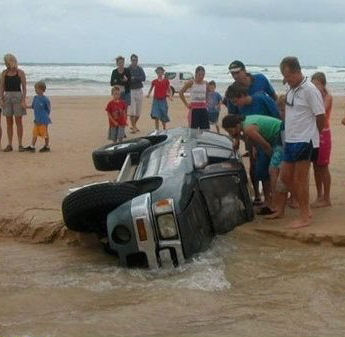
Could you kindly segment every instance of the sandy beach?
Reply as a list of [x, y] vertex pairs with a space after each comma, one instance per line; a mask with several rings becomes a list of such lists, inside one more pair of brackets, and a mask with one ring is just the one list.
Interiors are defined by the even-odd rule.
[[[12, 237], [31, 242], [51, 242], [58, 238], [65, 238], [68, 242], [78, 240], [80, 234], [72, 233], [63, 226], [61, 214], [61, 202], [69, 188], [96, 181], [101, 181], [114, 179], [116, 172], [100, 172], [95, 170], [91, 157], [92, 150], [107, 143], [107, 120], [104, 108], [110, 97], [51, 97], [53, 123], [50, 128], [52, 152], [48, 153], [20, 153], [15, 150], [11, 153], [0, 152], [0, 196], [1, 200], [0, 233], [2, 237]], [[333, 181], [331, 191], [333, 206], [328, 209], [315, 209], [312, 226], [297, 230], [286, 229], [286, 224], [294, 217], [295, 210], [288, 210], [285, 219], [270, 221], [257, 217], [253, 222], [236, 229], [242, 231], [250, 231], [255, 230], [308, 242], [330, 242], [336, 245], [345, 245], [344, 212], [345, 201], [344, 194], [345, 180], [344, 176], [345, 166], [345, 153], [342, 146], [344, 129], [340, 122], [344, 112], [344, 98], [339, 96], [334, 98], [334, 105], [331, 123], [333, 138], [332, 158], [330, 167]], [[169, 108], [171, 120], [169, 127], [186, 126], [186, 111], [176, 94]], [[145, 135], [153, 129], [153, 123], [149, 115], [151, 100], [145, 98], [143, 112], [139, 125], [141, 132], [135, 136]], [[28, 114], [24, 119], [24, 144], [30, 144], [33, 114], [32, 110], [27, 110]], [[3, 132], [2, 147], [6, 145], [5, 123], [3, 119]], [[314, 179], [311, 179], [311, 201], [315, 195]], [[43, 145], [39, 139], [37, 149]], [[224, 106], [221, 114], [227, 113]], [[127, 137], [134, 137], [129, 132]]]
[[[329, 246], [345, 246], [344, 216], [345, 212], [344, 184], [345, 154], [342, 146], [344, 129], [339, 123], [344, 111], [344, 97], [336, 97], [332, 118], [333, 142], [332, 171], [332, 208], [314, 210], [313, 225], [296, 231], [285, 227], [297, 210], [288, 210], [285, 219], [270, 221], [258, 216], [254, 221], [236, 228], [233, 232], [217, 237], [207, 252], [201, 254], [188, 263], [174, 270], [132, 270], [119, 267], [117, 259], [105, 253], [94, 235], [72, 232], [62, 224], [61, 203], [68, 189], [92, 182], [114, 179], [116, 172], [97, 172], [93, 166], [91, 155], [92, 150], [106, 143], [107, 119], [104, 110], [108, 97], [51, 97], [52, 104], [51, 153], [38, 153], [0, 152], [0, 198], [1, 202], [0, 223], [0, 296], [4, 305], [0, 307], [0, 336], [7, 336], [240, 336], [298, 336], [307, 335], [342, 336], [344, 329], [344, 285], [343, 248]], [[177, 96], [170, 104], [171, 127], [186, 125], [186, 112]], [[151, 100], [145, 99], [144, 113], [140, 121], [140, 136], [150, 132], [153, 124], [149, 116]], [[25, 145], [30, 142], [32, 125], [32, 110], [25, 120]], [[315, 196], [314, 184], [311, 179], [311, 196]], [[6, 145], [4, 136], [2, 146]]]

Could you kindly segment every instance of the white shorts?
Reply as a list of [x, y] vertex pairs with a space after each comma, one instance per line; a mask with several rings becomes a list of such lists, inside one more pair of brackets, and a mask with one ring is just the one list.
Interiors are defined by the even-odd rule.
[[142, 88], [138, 89], [131, 89], [131, 103], [129, 111], [129, 116], [139, 117], [141, 115], [143, 99], [143, 92]]

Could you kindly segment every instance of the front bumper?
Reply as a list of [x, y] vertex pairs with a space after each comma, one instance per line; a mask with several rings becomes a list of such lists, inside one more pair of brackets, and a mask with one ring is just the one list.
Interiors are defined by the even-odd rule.
[[[174, 217], [177, 235], [173, 240], [169, 240], [162, 238], [158, 231], [157, 214], [156, 208], [152, 206], [151, 196], [149, 192], [141, 195], [122, 205], [108, 215], [107, 225], [110, 248], [117, 252], [120, 260], [120, 264], [124, 266], [145, 266], [151, 268], [158, 268], [167, 263], [177, 266], [185, 262], [182, 245], [175, 213], [173, 207], [171, 211]], [[130, 238], [127, 242], [118, 240], [114, 234], [119, 226], [124, 226], [128, 229]], [[139, 263], [135, 263], [136, 259]]]

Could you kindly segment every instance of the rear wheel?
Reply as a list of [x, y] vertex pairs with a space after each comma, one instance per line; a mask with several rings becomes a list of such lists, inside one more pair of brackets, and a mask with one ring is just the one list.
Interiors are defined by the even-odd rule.
[[82, 188], [66, 196], [62, 204], [62, 210], [64, 222], [69, 229], [82, 232], [93, 232], [101, 234], [103, 236], [107, 234], [106, 222], [108, 213], [110, 212], [123, 203], [130, 200], [139, 195], [138, 189], [134, 185], [126, 183], [100, 183]]
[[149, 140], [142, 138], [135, 138], [116, 144], [112, 144], [106, 145], [92, 152], [92, 156], [95, 168], [101, 171], [107, 171], [120, 170], [126, 158], [129, 153], [136, 153], [140, 155], [143, 151], [151, 145], [151, 143]]

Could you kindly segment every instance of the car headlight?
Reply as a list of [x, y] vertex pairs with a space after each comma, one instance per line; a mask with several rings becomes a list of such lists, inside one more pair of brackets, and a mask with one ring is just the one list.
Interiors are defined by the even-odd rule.
[[170, 214], [166, 214], [158, 216], [157, 218], [159, 233], [162, 239], [177, 239], [178, 237], [174, 216], [172, 213], [168, 213]]

